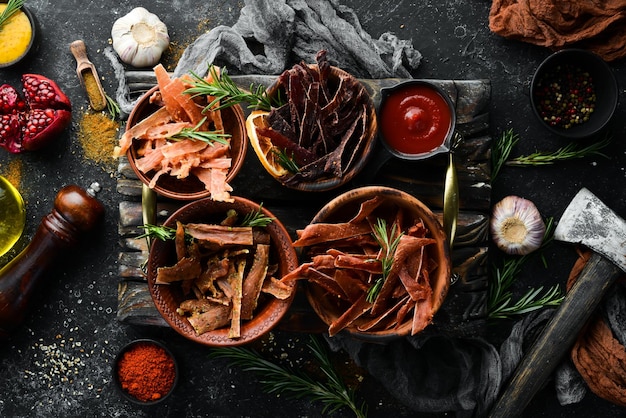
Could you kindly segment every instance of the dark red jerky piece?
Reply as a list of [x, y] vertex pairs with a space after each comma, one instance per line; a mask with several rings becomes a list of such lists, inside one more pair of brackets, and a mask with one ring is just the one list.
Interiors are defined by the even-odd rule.
[[297, 144], [286, 137], [280, 132], [272, 129], [262, 128], [257, 128], [257, 133], [262, 136], [269, 138], [274, 146], [284, 152], [288, 156], [294, 159], [295, 162], [300, 166], [305, 166], [317, 160], [317, 156], [306, 149], [301, 147]]
[[330, 81], [331, 66], [324, 51], [320, 51], [316, 57], [318, 68], [312, 68], [303, 62], [282, 73], [279, 77], [279, 82], [289, 100], [288, 104], [277, 109], [273, 109], [268, 116], [268, 124], [275, 133], [260, 128], [259, 134], [268, 137], [277, 148], [285, 151], [287, 155], [293, 158], [300, 168], [299, 172], [281, 180], [288, 185], [296, 185], [302, 182], [308, 182], [327, 177], [341, 178], [350, 167], [355, 164], [363, 146], [360, 140], [367, 128], [367, 104], [369, 100], [362, 91], [359, 81], [353, 77], [343, 75]]

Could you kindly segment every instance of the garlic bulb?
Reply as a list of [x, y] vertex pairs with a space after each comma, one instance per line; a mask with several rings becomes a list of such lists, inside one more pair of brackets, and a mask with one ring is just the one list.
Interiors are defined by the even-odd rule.
[[169, 37], [166, 25], [154, 14], [142, 7], [136, 7], [127, 14], [114, 22], [111, 32], [113, 47], [122, 61], [136, 67], [144, 67], [153, 66], [157, 64], [162, 54], [169, 45]]
[[546, 228], [545, 224], [539, 212], [534, 203], [526, 199], [516, 196], [507, 196], [495, 205], [492, 210], [491, 229], [492, 237], [495, 243], [500, 249], [508, 254], [514, 254], [523, 255], [531, 253], [540, 247], [542, 243]]

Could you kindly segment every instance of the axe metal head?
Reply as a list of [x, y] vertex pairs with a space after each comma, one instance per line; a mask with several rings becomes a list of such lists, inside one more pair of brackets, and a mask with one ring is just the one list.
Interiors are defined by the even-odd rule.
[[583, 187], [569, 204], [555, 229], [554, 236], [556, 240], [572, 243], [581, 244], [602, 255], [626, 272], [626, 222], [587, 189]]

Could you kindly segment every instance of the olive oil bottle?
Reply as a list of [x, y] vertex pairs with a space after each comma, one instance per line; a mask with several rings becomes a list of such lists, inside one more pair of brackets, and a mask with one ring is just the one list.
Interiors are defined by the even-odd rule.
[[25, 224], [25, 207], [23, 199], [18, 190], [4, 177], [0, 175], [0, 257], [8, 252], [19, 239], [23, 232]]

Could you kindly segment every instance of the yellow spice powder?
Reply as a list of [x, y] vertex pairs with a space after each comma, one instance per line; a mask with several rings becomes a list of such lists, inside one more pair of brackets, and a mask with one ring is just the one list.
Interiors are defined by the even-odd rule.
[[21, 188], [22, 168], [22, 160], [16, 159], [9, 162], [7, 168], [3, 170], [2, 174], [15, 188], [19, 189]]
[[114, 148], [117, 144], [117, 137], [119, 129], [119, 123], [111, 118], [103, 112], [85, 112], [82, 116], [80, 121], [78, 137], [82, 147], [85, 157], [98, 163], [105, 163], [114, 166], [115, 162], [112, 157]]
[[102, 96], [98, 82], [95, 77], [95, 76], [91, 70], [86, 70], [82, 72], [84, 84], [88, 97], [91, 106], [94, 110], [99, 111], [103, 110], [106, 106], [106, 101]]

